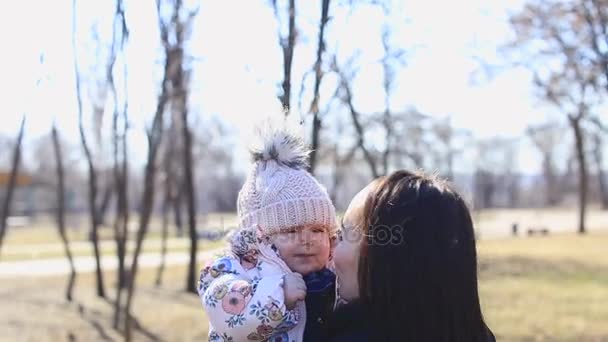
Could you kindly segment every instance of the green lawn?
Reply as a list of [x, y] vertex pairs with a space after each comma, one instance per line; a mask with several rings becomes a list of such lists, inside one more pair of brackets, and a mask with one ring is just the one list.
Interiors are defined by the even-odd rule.
[[482, 302], [487, 322], [501, 341], [608, 341], [608, 233], [583, 236], [572, 235], [487, 241], [479, 242], [480, 270], [480, 283]]

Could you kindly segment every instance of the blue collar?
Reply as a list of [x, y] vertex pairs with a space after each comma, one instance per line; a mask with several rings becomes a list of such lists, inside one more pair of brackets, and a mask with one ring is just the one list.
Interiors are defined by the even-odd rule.
[[303, 276], [305, 282], [307, 287], [307, 293], [313, 293], [320, 292], [324, 291], [335, 284], [336, 277], [334, 273], [327, 268], [323, 268], [322, 270], [310, 273], [310, 274]]

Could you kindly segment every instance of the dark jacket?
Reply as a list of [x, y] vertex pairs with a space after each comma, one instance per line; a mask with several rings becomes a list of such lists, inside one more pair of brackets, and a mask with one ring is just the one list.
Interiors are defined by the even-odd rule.
[[[369, 325], [369, 321], [367, 318], [367, 314], [363, 306], [356, 302], [339, 306], [329, 319], [328, 338], [326, 341], [333, 342], [365, 342], [372, 341], [376, 342], [372, 335], [373, 331]], [[494, 336], [488, 327], [487, 332], [487, 342], [497, 342]], [[418, 342], [425, 342], [423, 341], [415, 341]]]
[[305, 301], [306, 307], [306, 324], [304, 334], [304, 342], [328, 341], [328, 330], [327, 322], [333, 311], [333, 307], [335, 299], [335, 290], [336, 278], [334, 273], [327, 269], [304, 276], [304, 278], [307, 288], [307, 293]]
[[372, 341], [370, 333], [371, 331], [363, 307], [357, 303], [350, 303], [339, 306], [332, 315], [328, 323], [328, 339], [325, 341], [338, 342], [345, 342], [349, 341], [356, 342], [363, 342]]

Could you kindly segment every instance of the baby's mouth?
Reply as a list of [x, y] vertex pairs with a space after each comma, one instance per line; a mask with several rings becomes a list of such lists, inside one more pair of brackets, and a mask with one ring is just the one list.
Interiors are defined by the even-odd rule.
[[313, 257], [316, 254], [312, 253], [301, 253], [293, 255], [296, 257], [303, 258]]

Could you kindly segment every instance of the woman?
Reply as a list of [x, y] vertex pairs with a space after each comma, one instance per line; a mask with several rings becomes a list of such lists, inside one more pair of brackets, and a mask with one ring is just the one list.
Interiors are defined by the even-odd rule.
[[472, 221], [466, 205], [461, 197], [442, 180], [419, 173], [398, 171], [389, 176], [372, 182], [353, 199], [343, 219], [343, 230], [334, 255], [340, 297], [348, 302], [337, 309], [330, 323], [332, 341], [445, 341], [487, 342], [495, 340], [483, 319], [478, 296], [476, 248]]

